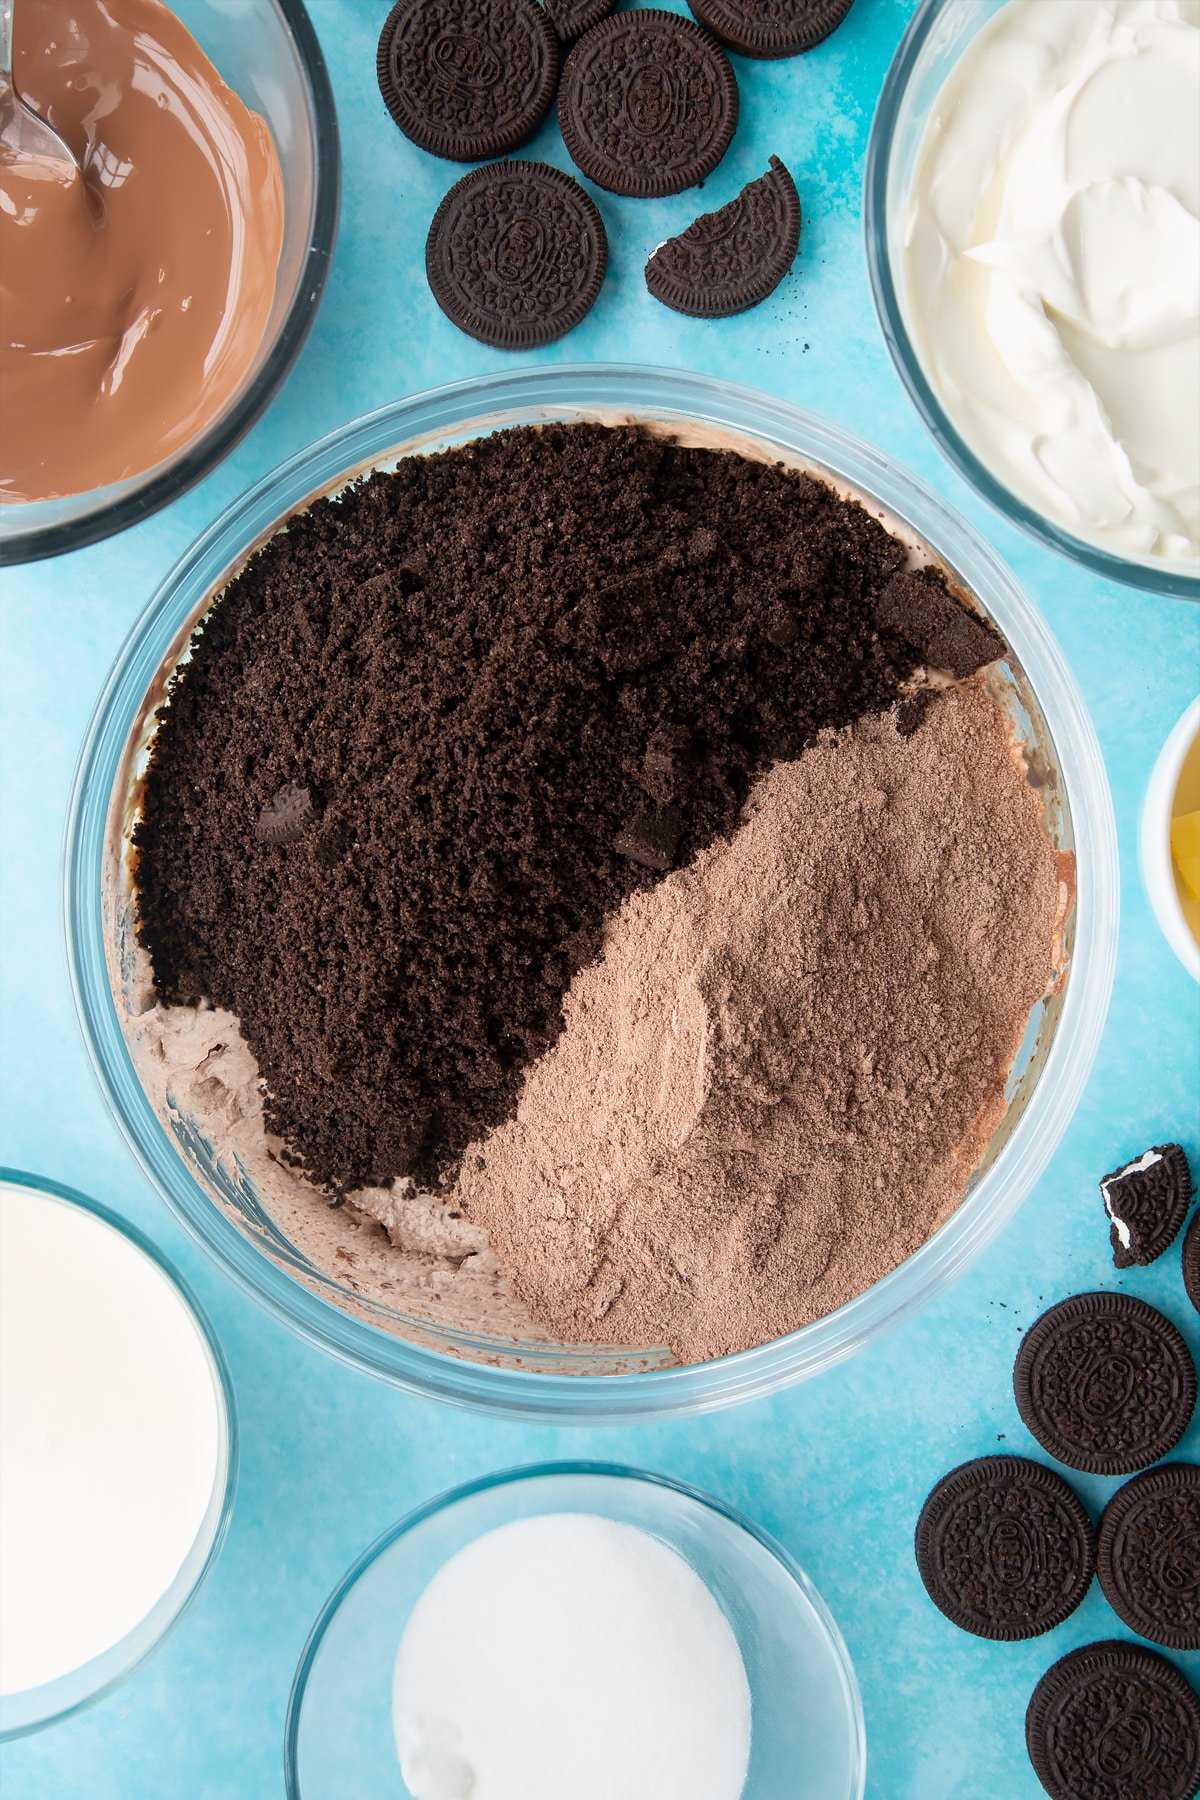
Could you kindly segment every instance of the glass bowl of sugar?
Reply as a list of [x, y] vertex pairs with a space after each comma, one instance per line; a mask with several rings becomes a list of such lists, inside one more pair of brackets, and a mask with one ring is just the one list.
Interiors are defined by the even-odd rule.
[[331, 1595], [309, 1638], [293, 1685], [284, 1743], [288, 1800], [391, 1796], [398, 1800], [454, 1800], [476, 1791], [546, 1800], [779, 1800], [802, 1770], [809, 1800], [861, 1800], [865, 1785], [865, 1735], [859, 1686], [836, 1623], [799, 1566], [755, 1525], [709, 1497], [662, 1477], [611, 1465], [572, 1463], [513, 1470], [457, 1489], [408, 1516], [363, 1554]]

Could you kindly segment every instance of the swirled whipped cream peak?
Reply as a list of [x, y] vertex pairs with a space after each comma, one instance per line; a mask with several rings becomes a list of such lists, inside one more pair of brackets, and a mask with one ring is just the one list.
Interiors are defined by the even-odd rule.
[[960, 56], [932, 107], [901, 220], [900, 273], [905, 314], [925, 374], [968, 446], [998, 479], [1036, 510], [1080, 538], [1134, 560], [1200, 560], [1200, 3], [1196, 0], [1009, 0]]

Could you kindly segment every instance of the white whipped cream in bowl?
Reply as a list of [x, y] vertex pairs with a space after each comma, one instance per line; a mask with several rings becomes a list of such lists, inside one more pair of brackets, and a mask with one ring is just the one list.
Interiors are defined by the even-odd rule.
[[967, 478], [1017, 523], [1104, 574], [1163, 591], [1200, 597], [1200, 0], [924, 0], [903, 40], [883, 88], [868, 155], [866, 209], [869, 262], [885, 337], [910, 391], [943, 448]]

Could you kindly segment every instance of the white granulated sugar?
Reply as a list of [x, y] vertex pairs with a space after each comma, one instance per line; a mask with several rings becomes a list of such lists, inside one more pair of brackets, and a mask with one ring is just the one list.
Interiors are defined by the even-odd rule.
[[700, 1800], [737, 1800], [744, 1790], [750, 1751], [752, 1698], [735, 1634], [706, 1584], [677, 1552], [639, 1528], [588, 1514], [550, 1514], [510, 1523], [476, 1539], [447, 1562], [424, 1590], [403, 1633], [394, 1672], [393, 1717], [402, 1770], [413, 1800]]

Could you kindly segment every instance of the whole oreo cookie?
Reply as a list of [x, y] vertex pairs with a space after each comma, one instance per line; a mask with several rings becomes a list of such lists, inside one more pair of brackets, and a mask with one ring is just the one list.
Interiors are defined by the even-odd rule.
[[1182, 1265], [1185, 1288], [1193, 1307], [1200, 1313], [1200, 1210], [1189, 1225], [1184, 1237], [1182, 1252]]
[[553, 100], [558, 78], [558, 47], [548, 18], [536, 0], [397, 0], [386, 20], [378, 43], [377, 74], [382, 98], [399, 129], [422, 149], [450, 160], [477, 161], [503, 155], [527, 141], [544, 121]]
[[1167, 1318], [1142, 1301], [1126, 1293], [1098, 1292], [1081, 1294], [1053, 1306], [1034, 1323], [1021, 1344], [1014, 1370], [1015, 1395], [1021, 1417], [1041, 1445], [1059, 1460], [1075, 1468], [1098, 1474], [1130, 1474], [1148, 1466], [1171, 1450], [1187, 1427], [1196, 1401], [1196, 1372], [1183, 1338]]
[[1164, 1464], [1125, 1483], [1110, 1500], [1101, 1518], [1098, 1542], [1098, 1573], [1102, 1589], [1119, 1618], [1140, 1635], [1174, 1650], [1200, 1650], [1200, 1466], [1188, 1463]]
[[1167, 1249], [1184, 1223], [1193, 1191], [1191, 1173], [1185, 1152], [1179, 1144], [1155, 1146], [1127, 1165], [1104, 1176], [1099, 1185], [1110, 1224], [1110, 1239], [1116, 1268], [1150, 1264]]
[[719, 46], [695, 22], [661, 10], [641, 9], [608, 17], [581, 38], [568, 55], [560, 80], [558, 116], [564, 142], [573, 160], [589, 178], [610, 191], [630, 197], [659, 197], [680, 192], [704, 179], [718, 164], [736, 131], [739, 91], [731, 65]]
[[694, 317], [726, 317], [745, 310], [763, 301], [787, 275], [798, 249], [802, 212], [794, 182], [784, 164], [772, 155], [768, 173], [747, 185], [733, 201], [719, 210], [699, 216], [683, 233], [662, 243], [645, 265], [645, 279], [650, 293], [664, 305]]
[[694, 16], [728, 47], [747, 56], [762, 59], [782, 58], [805, 52], [824, 40], [842, 23], [854, 0], [687, 0]]
[[573, 44], [578, 38], [616, 10], [617, 0], [544, 0], [545, 10], [559, 42], [565, 45]]
[[1186, 1678], [1165, 1658], [1141, 1646], [1115, 1640], [1092, 1644], [1069, 1653], [1052, 1666], [1035, 1688], [1026, 1714], [1026, 1743], [1032, 1766], [1051, 1800], [1193, 1800], [1200, 1782], [1200, 1700]]
[[1088, 1515], [1072, 1490], [1058, 1474], [1039, 1463], [1013, 1456], [990, 1456], [964, 1464], [944, 1477], [930, 1493], [921, 1511], [915, 1534], [916, 1563], [931, 1600], [954, 1624], [981, 1637], [1004, 1641], [1024, 1640], [1047, 1632], [1067, 1618], [1084, 1598], [1094, 1571], [1094, 1535]]
[[596, 205], [573, 178], [557, 168], [535, 162], [505, 161], [487, 165], [463, 177], [445, 196], [432, 221], [426, 245], [426, 274], [437, 304], [461, 330], [483, 342], [501, 349], [529, 349], [560, 338], [582, 320], [598, 296], [607, 264], [607, 239]]

